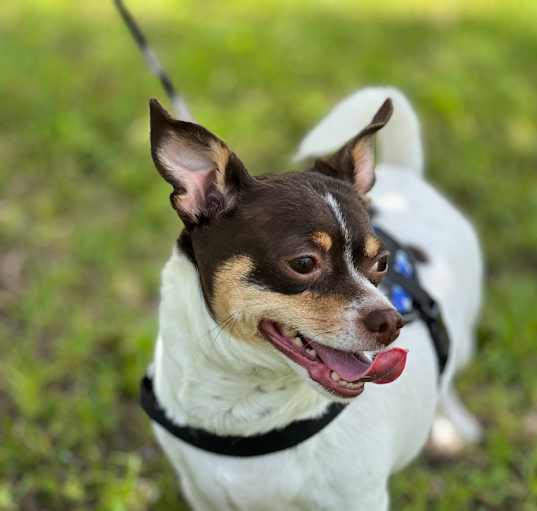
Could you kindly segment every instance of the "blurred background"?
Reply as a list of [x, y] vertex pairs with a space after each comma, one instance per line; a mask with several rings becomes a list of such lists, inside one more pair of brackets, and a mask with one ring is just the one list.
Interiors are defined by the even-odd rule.
[[[159, 272], [181, 227], [168, 202], [169, 187], [157, 176], [149, 157], [147, 100], [154, 95], [170, 106], [155, 78], [149, 73], [111, 1], [27, 0], [1, 3], [0, 22], [0, 510], [183, 510], [173, 471], [152, 439], [149, 422], [137, 406], [138, 381], [151, 357], [159, 290]], [[288, 160], [301, 136], [339, 99], [363, 85], [394, 84], [410, 96], [422, 118], [430, 179], [467, 212], [479, 229], [487, 259], [488, 281], [477, 356], [459, 380], [461, 395], [487, 428], [484, 442], [451, 462], [424, 455], [391, 480], [394, 510], [537, 510], [537, 146], [537, 1], [434, 1], [416, 0], [381, 2], [373, 0], [250, 1], [132, 0], [127, 3], [198, 120], [227, 141], [254, 173], [289, 168]]]

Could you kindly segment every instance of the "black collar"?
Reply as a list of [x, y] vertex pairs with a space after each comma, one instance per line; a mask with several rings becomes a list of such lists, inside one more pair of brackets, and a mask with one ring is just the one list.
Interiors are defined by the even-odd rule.
[[153, 390], [153, 382], [149, 376], [145, 376], [141, 382], [140, 391], [140, 404], [148, 416], [172, 435], [197, 448], [216, 454], [238, 457], [247, 457], [268, 454], [284, 450], [296, 446], [318, 433], [334, 420], [345, 409], [345, 404], [339, 403], [332, 403], [321, 417], [296, 421], [281, 429], [272, 430], [266, 433], [249, 436], [224, 436], [211, 433], [205, 430], [177, 424], [169, 418], [158, 402]]

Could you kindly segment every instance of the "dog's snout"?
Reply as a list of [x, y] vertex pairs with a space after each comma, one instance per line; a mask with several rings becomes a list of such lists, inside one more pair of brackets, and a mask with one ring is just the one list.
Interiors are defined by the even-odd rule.
[[381, 309], [377, 310], [374, 310], [368, 313], [363, 322], [368, 331], [376, 335], [377, 341], [382, 344], [387, 345], [394, 341], [398, 337], [399, 332], [403, 325], [403, 319], [399, 313], [392, 309]]

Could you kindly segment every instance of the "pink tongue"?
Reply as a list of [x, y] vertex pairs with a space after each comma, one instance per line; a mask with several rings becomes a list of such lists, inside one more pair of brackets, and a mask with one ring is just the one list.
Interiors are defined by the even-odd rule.
[[370, 364], [360, 360], [354, 354], [338, 350], [316, 343], [309, 341], [313, 346], [319, 357], [324, 363], [324, 364], [337, 373], [347, 381], [356, 381], [368, 371]]
[[361, 360], [355, 355], [351, 353], [338, 350], [310, 341], [315, 349], [319, 357], [327, 367], [336, 372], [343, 378], [348, 381], [355, 382], [358, 380], [363, 379], [377, 383], [388, 383], [398, 378], [404, 369], [406, 363], [407, 351], [400, 348], [395, 348], [379, 353], [370, 364]]

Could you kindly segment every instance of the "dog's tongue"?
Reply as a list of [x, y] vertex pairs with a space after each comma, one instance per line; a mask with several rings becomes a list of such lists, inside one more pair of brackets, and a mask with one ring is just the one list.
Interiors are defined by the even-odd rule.
[[313, 346], [319, 357], [327, 367], [339, 374], [344, 379], [351, 382], [355, 382], [359, 380], [372, 381], [379, 384], [390, 383], [399, 377], [403, 371], [405, 367], [407, 355], [407, 350], [400, 348], [395, 348], [379, 353], [374, 359], [372, 363], [368, 363], [360, 359], [354, 354], [331, 348], [321, 344], [309, 341]]

